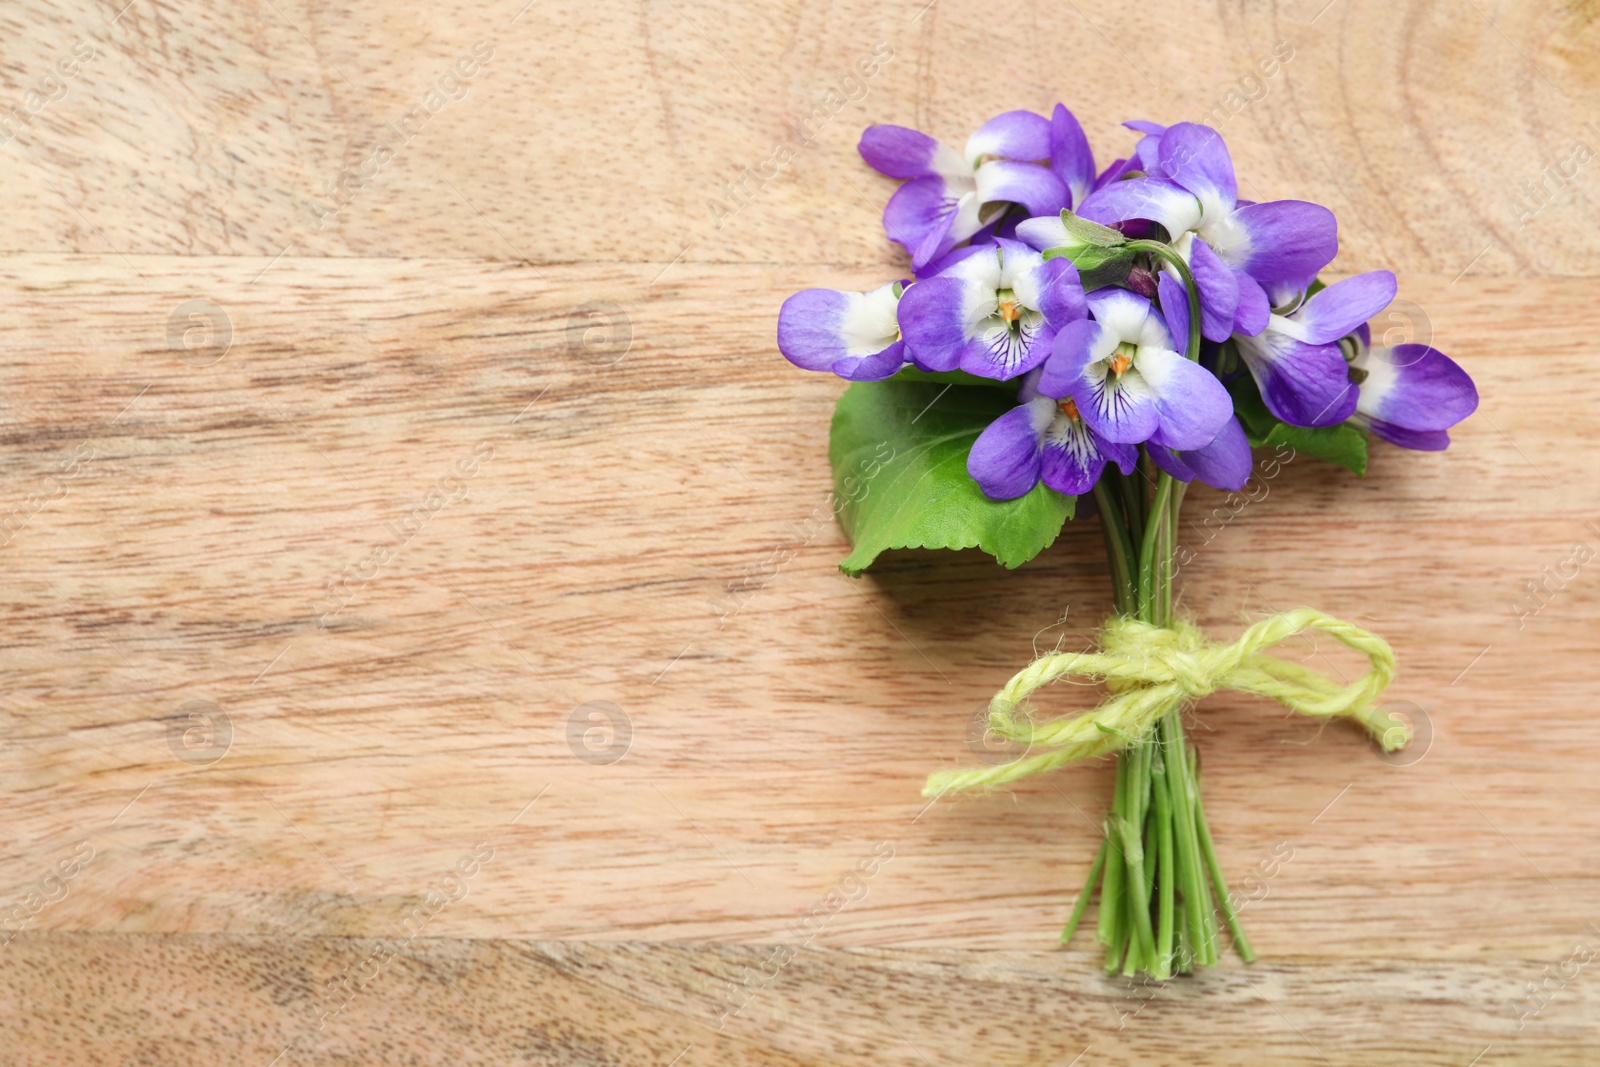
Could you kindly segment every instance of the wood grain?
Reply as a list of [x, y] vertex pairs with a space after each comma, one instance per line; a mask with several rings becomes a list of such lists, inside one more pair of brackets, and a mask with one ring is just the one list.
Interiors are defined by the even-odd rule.
[[[8, 953], [7, 970], [27, 980], [8, 990], [0, 1025], [20, 1067], [65, 1062], [255, 1062], [642, 1063], [772, 1064], [981, 1062], [999, 1064], [1197, 1062], [1461, 1064], [1488, 1044], [1507, 1062], [1580, 1064], [1597, 1004], [1591, 983], [1569, 995], [1509, 1050], [1492, 1014], [1503, 975], [1485, 962], [1438, 964], [1378, 957], [1340, 962], [1291, 957], [1243, 969], [1218, 970], [1165, 989], [1112, 982], [1048, 953], [812, 949], [802, 952], [729, 1017], [725, 990], [771, 957], [765, 946], [425, 938], [398, 955], [319, 1029], [321, 985], [383, 950], [380, 942], [360, 939], [70, 934], [20, 938]], [[151, 995], [141, 988], [168, 989], [174, 971], [203, 980], [203, 994]]]
[[[1600, 1045], [1594, 976], [1573, 954], [1600, 943], [1600, 735], [1593, 726], [1596, 595], [1587, 570], [1519, 620], [1524, 584], [1599, 539], [1600, 489], [1588, 457], [1600, 396], [1593, 176], [1584, 168], [1522, 226], [1507, 199], [1570, 152], [1599, 76], [1590, 9], [1480, 11], [1469, 4], [1075, 6], [596, 4], [332, 8], [317, 4], [44, 5], [25, 0], [0, 16], [0, 89], [18, 101], [81, 39], [96, 51], [2, 151], [9, 214], [0, 256], [1, 783], [10, 820], [0, 853], [0, 913], [22, 929], [0, 949], [5, 1063], [834, 1063], [1107, 1062], [1591, 1063]], [[1223, 130], [1259, 195], [1315, 198], [1341, 213], [1343, 269], [1400, 268], [1403, 320], [1471, 370], [1485, 403], [1440, 456], [1378, 450], [1366, 481], [1296, 459], [1235, 515], [1209, 490], [1190, 493], [1183, 605], [1216, 633], [1302, 602], [1374, 625], [1401, 654], [1394, 696], [1425, 714], [1432, 738], [1415, 763], [1388, 765], [1354, 732], [1290, 720], [1262, 701], [1215, 696], [1197, 711], [1210, 818], [1236, 881], [1289, 852], [1244, 910], [1262, 960], [1152, 990], [1101, 977], [1087, 942], [1051, 948], [1095, 845], [1111, 767], [1081, 767], [992, 797], [924, 804], [925, 772], [982, 756], [968, 742], [972, 714], [1035, 647], [1082, 642], [1109, 605], [1098, 532], [1084, 523], [1015, 573], [976, 553], [899, 553], [859, 583], [836, 572], [846, 544], [829, 517], [825, 431], [839, 382], [795, 372], [773, 350], [773, 319], [784, 294], [808, 285], [868, 286], [899, 268], [876, 219], [887, 186], [853, 157], [855, 133], [869, 121], [911, 122], [953, 139], [996, 109], [1069, 101], [1108, 154], [1121, 116], [1204, 113], [1281, 39], [1295, 56]], [[719, 225], [705, 200], [766, 157], [801, 111], [881, 39], [895, 54], [786, 170]], [[480, 40], [494, 55], [322, 229], [308, 204]], [[347, 972], [368, 986], [317, 1028]], [[1298, 652], [1334, 673], [1356, 665], [1307, 642]]]

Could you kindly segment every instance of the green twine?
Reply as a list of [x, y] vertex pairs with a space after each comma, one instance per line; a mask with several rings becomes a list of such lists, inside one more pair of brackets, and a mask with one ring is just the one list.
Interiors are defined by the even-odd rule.
[[[1390, 646], [1379, 636], [1314, 609], [1301, 608], [1259, 621], [1230, 644], [1209, 643], [1194, 624], [1181, 620], [1164, 627], [1119, 615], [1104, 626], [1098, 653], [1053, 653], [1042, 657], [1013, 677], [990, 701], [989, 729], [999, 737], [1044, 750], [1000, 766], [930, 774], [922, 795], [932, 797], [969, 788], [1004, 784], [1134, 744], [1170, 710], [1224, 688], [1267, 696], [1295, 711], [1316, 718], [1353, 717], [1388, 751], [1398, 750], [1410, 740], [1407, 725], [1372, 704], [1394, 676], [1396, 661]], [[1263, 650], [1308, 630], [1320, 630], [1368, 657], [1372, 668], [1353, 684], [1341, 688], [1325, 676], [1303, 666], [1264, 654]], [[1105, 682], [1112, 695], [1090, 712], [1036, 726], [1016, 718], [1034, 691], [1067, 675]]]

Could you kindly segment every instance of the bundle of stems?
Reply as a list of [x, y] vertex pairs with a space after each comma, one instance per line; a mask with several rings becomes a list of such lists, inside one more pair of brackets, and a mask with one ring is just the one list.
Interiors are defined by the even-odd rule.
[[[1071, 939], [1098, 885], [1100, 899], [1096, 934], [1106, 949], [1106, 972], [1147, 973], [1160, 981], [1218, 961], [1219, 911], [1241, 956], [1247, 963], [1256, 957], [1239, 922], [1206, 821], [1200, 795], [1198, 753], [1185, 739], [1181, 705], [1164, 716], [1145, 736], [1133, 740], [1119, 752], [1113, 803], [1105, 821], [1105, 836], [1060, 941]], [[1111, 568], [1117, 613], [1155, 625], [1170, 625], [1173, 611], [1174, 545], [1179, 510], [1186, 485], [1157, 469], [1142, 446], [1135, 473], [1124, 476], [1111, 464], [1093, 489]], [[1187, 358], [1198, 359], [1200, 314], [1197, 290], [1187, 265], [1168, 244], [1138, 240], [1128, 245], [1172, 267], [1184, 281], [1189, 308]]]
[[[1105, 822], [1105, 835], [1061, 940], [1070, 941], [1099, 885], [1098, 940], [1106, 946], [1106, 971], [1131, 975], [1143, 971], [1160, 980], [1218, 961], [1219, 911], [1241, 956], [1248, 962], [1255, 958], [1230, 896], [1201, 804], [1198, 753], [1185, 740], [1181, 706], [1166, 714], [1152, 731], [1120, 750], [1112, 805]], [[1143, 454], [1136, 474], [1125, 477], [1110, 467], [1094, 490], [1111, 565], [1118, 613], [1159, 626], [1171, 622], [1174, 533], [1184, 485], [1159, 472], [1149, 493], [1151, 463]]]

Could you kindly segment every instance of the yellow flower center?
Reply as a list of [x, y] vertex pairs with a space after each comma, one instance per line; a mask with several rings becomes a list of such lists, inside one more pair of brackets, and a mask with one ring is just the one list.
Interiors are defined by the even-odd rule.
[[1125, 373], [1132, 364], [1136, 353], [1136, 348], [1132, 343], [1124, 342], [1119, 344], [1115, 352], [1108, 362], [1111, 369], [1115, 375], [1119, 377]]

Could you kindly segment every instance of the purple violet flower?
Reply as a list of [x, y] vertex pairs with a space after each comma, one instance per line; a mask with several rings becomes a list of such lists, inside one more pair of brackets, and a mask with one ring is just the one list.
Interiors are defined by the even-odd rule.
[[1232, 413], [1231, 397], [1215, 375], [1181, 355], [1160, 312], [1147, 299], [1123, 289], [1102, 289], [1086, 296], [1092, 319], [1069, 323], [1058, 332], [1038, 386], [1045, 396], [1072, 397], [1086, 424], [1109, 441], [1134, 445], [1149, 440], [1174, 449], [1199, 449], [1211, 443]]
[[1148, 175], [1164, 177], [1160, 162], [1160, 142], [1168, 127], [1148, 120], [1127, 120], [1122, 125], [1126, 128], [1142, 134], [1133, 154], [1133, 162]]
[[1234, 339], [1243, 360], [1255, 380], [1268, 410], [1282, 421], [1302, 427], [1330, 426], [1347, 420], [1357, 408], [1357, 389], [1351, 380], [1348, 365], [1338, 343], [1389, 304], [1396, 292], [1396, 278], [1391, 272], [1380, 270], [1357, 275], [1321, 290], [1285, 315], [1272, 314], [1264, 329], [1254, 336], [1236, 335]]
[[1050, 146], [1049, 167], [1066, 188], [1068, 195], [1061, 207], [1074, 208], [1082, 202], [1097, 184], [1093, 155], [1085, 133], [1075, 116], [1064, 105], [1057, 103], [1050, 122]]
[[1021, 375], [1046, 360], [1059, 329], [1085, 315], [1085, 299], [1076, 268], [1064, 257], [1045, 261], [1041, 254], [1014, 240], [997, 239], [993, 246], [983, 246], [953, 263], [942, 274], [913, 284], [905, 292], [899, 307], [899, 320], [912, 362], [928, 371], [962, 370], [989, 379], [1007, 380]]
[[[1009, 111], [990, 120], [970, 137], [961, 153], [919, 131], [892, 125], [875, 125], [865, 130], [857, 148], [866, 163], [887, 176], [906, 180], [885, 206], [883, 221], [888, 237], [903, 246], [917, 270], [974, 235], [1003, 210], [989, 205], [1019, 203], [1032, 215], [1060, 212], [1072, 195], [1061, 177], [1040, 162], [1051, 160], [1055, 135], [1051, 121], [1028, 111]], [[1059, 135], [1064, 160], [1072, 150], [1070, 130], [1063, 126]], [[1070, 177], [1077, 172], [1065, 162], [1061, 168]]]
[[1180, 451], [1166, 448], [1152, 442], [1145, 445], [1150, 456], [1158, 467], [1179, 481], [1188, 482], [1196, 480], [1225, 491], [1237, 491], [1243, 488], [1252, 471], [1252, 457], [1250, 445], [1243, 429], [1235, 416], [1230, 416], [1212, 442], [1198, 449]]
[[903, 283], [893, 282], [864, 293], [817, 288], [801, 291], [786, 299], [779, 313], [777, 335], [779, 351], [795, 365], [807, 370], [831, 372], [850, 381], [875, 381], [893, 376], [905, 362], [905, 346], [898, 327], [897, 308]]
[[1019, 394], [1019, 405], [989, 424], [969, 451], [968, 472], [988, 497], [998, 500], [1014, 499], [1031, 491], [1040, 480], [1056, 491], [1075, 496], [1090, 492], [1108, 462], [1115, 462], [1124, 474], [1131, 474], [1137, 460], [1136, 446], [1109, 442], [1085, 422], [1071, 397], [1059, 400], [1040, 393], [1037, 387], [1040, 375], [1037, 371], [1024, 378]]
[[1114, 182], [1098, 189], [1083, 202], [1078, 214], [1106, 225], [1142, 218], [1165, 226], [1173, 245], [1189, 264], [1201, 293], [1203, 336], [1221, 342], [1231, 333], [1256, 334], [1265, 326], [1272, 297], [1305, 288], [1337, 253], [1337, 223], [1328, 209], [1304, 201], [1240, 202], [1230, 156], [1217, 130], [1193, 123], [1182, 123], [1163, 129], [1152, 123], [1129, 123], [1145, 133], [1136, 152], [1148, 176]]
[[1479, 402], [1476, 387], [1468, 374], [1449, 357], [1427, 345], [1412, 343], [1371, 348], [1369, 330], [1364, 324], [1343, 344], [1354, 347], [1350, 367], [1359, 392], [1353, 423], [1395, 445], [1409, 449], [1439, 451], [1449, 447], [1448, 430], [1474, 412]]

